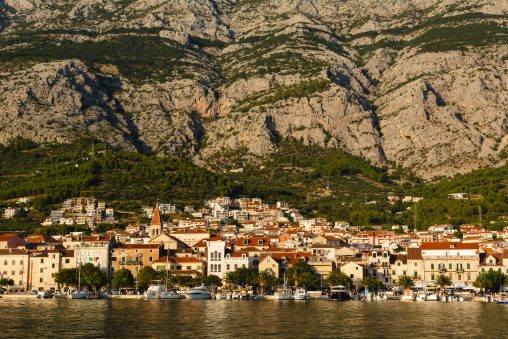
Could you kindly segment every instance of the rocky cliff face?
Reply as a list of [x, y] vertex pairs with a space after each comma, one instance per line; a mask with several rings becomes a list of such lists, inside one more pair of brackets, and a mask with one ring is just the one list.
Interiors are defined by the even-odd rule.
[[41, 142], [64, 142], [80, 136], [91, 134], [115, 146], [160, 154], [191, 157], [199, 163], [235, 152], [256, 159], [276, 150], [278, 141], [289, 138], [326, 147], [340, 148], [380, 166], [400, 165], [427, 179], [503, 162], [508, 149], [508, 2], [498, 0], [389, 0], [99, 0], [0, 0], [0, 143], [19, 135]]

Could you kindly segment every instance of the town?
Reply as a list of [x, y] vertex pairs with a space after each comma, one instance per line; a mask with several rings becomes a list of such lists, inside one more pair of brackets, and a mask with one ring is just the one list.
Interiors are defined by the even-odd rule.
[[[11, 293], [54, 293], [79, 284], [65, 282], [61, 273], [89, 265], [100, 271], [103, 277], [96, 284], [78, 283], [91, 289], [129, 287], [136, 293], [142, 288], [147, 289], [146, 277], [142, 280], [137, 277], [155, 271], [149, 278], [164, 280], [171, 277], [172, 284], [185, 288], [194, 287], [211, 280], [215, 287], [232, 283], [242, 287], [256, 285], [267, 294], [276, 290], [278, 286], [287, 284], [319, 291], [338, 285], [351, 290], [391, 291], [392, 295], [402, 294], [402, 288], [435, 288], [445, 284], [454, 290], [472, 292], [490, 288], [487, 280], [478, 278], [491, 272], [501, 274], [501, 280], [508, 271], [508, 227], [501, 231], [488, 231], [479, 225], [463, 224], [458, 230], [447, 224], [430, 226], [427, 230], [412, 230], [406, 225], [395, 225], [391, 228], [350, 226], [347, 222], [329, 222], [323, 218], [306, 219], [294, 208], [283, 202], [270, 205], [257, 198], [239, 198], [219, 197], [206, 201], [203, 208], [196, 209], [192, 206], [185, 206], [183, 211], [186, 218], [173, 219], [168, 216], [178, 212], [177, 207], [168, 203], [158, 203], [143, 210], [150, 222], [143, 224], [130, 224], [125, 229], [115, 228], [103, 232], [93, 231], [96, 222], [115, 222], [115, 211], [103, 202], [81, 197], [64, 201], [61, 209], [52, 211], [42, 225], [80, 223], [89, 225], [92, 232], [74, 232], [64, 235], [32, 235], [24, 238], [14, 233], [0, 234], [0, 283]], [[250, 280], [234, 279], [235, 273], [243, 270], [245, 274], [257, 274], [258, 281]], [[120, 273], [126, 274], [133, 277], [133, 283], [118, 284]], [[304, 276], [303, 269], [311, 272], [312, 278]]]

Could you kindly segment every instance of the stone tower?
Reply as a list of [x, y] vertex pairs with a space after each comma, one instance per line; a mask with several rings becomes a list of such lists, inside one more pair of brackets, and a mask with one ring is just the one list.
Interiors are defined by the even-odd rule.
[[156, 237], [162, 234], [162, 230], [163, 226], [162, 221], [160, 216], [160, 212], [158, 202], [153, 213], [151, 223], [148, 228], [148, 235], [151, 239]]

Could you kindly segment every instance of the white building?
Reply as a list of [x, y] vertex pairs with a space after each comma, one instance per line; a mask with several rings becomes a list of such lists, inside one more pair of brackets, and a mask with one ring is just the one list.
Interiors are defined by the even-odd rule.
[[19, 213], [20, 209], [18, 208], [13, 208], [9, 207], [4, 210], [3, 218], [8, 219], [15, 217]]
[[248, 268], [253, 266], [247, 253], [245, 252], [226, 253], [226, 242], [223, 240], [214, 240], [208, 241], [207, 256], [207, 275], [215, 275], [222, 279], [224, 278], [227, 272], [235, 271], [237, 269], [244, 267]]

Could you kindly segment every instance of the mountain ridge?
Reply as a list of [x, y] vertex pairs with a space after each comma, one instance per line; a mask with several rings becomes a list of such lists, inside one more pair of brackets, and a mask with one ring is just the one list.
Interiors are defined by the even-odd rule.
[[243, 0], [239, 1], [87, 0], [6, 0], [0, 3], [3, 28], [0, 46], [0, 118], [0, 144], [18, 135], [39, 142], [69, 142], [81, 136], [91, 134], [114, 146], [126, 149], [192, 158], [197, 164], [228, 160], [220, 154], [239, 152], [252, 161], [274, 152], [280, 140], [295, 139], [303, 143], [341, 149], [380, 167], [402, 166], [427, 179], [467, 172], [476, 168], [504, 163], [508, 124], [508, 5], [501, 1], [423, 1]]

